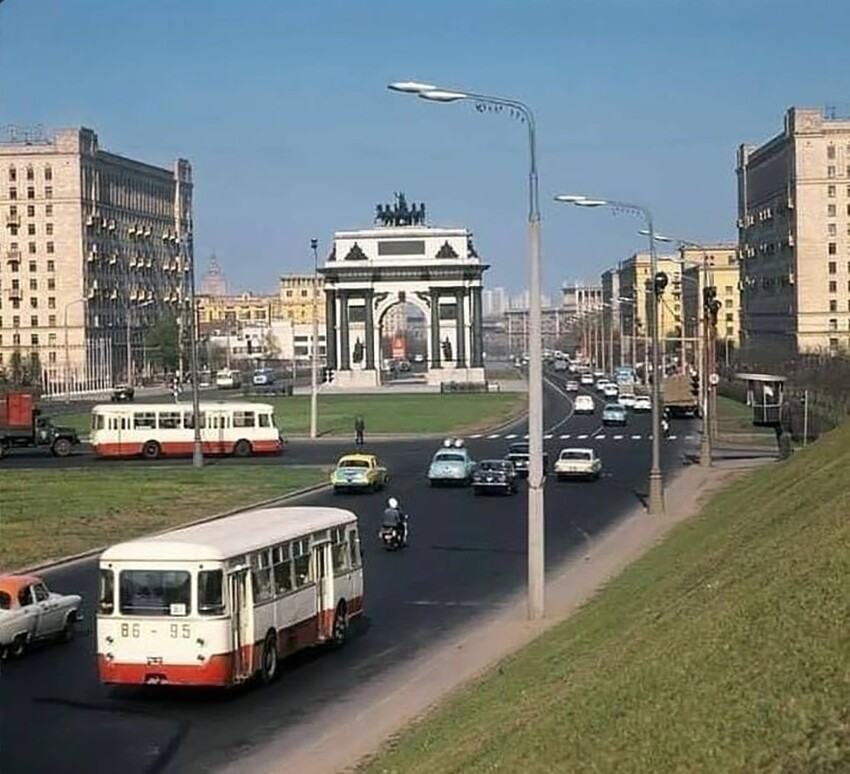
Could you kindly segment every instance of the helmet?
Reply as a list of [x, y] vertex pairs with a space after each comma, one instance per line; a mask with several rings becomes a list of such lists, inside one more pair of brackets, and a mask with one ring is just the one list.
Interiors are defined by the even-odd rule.
[[396, 509], [399, 507], [399, 503], [397, 499], [394, 497], [390, 497], [387, 501], [387, 505], [389, 508]]

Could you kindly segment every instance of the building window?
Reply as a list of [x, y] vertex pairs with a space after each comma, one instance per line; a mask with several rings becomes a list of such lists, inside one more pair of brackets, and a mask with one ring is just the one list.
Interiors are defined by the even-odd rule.
[[724, 303], [724, 304], [726, 308], [730, 308], [734, 305], [732, 299], [726, 299]]
[[836, 155], [836, 150], [834, 145], [828, 145], [827, 148], [827, 158], [830, 159], [835, 159]]
[[27, 216], [30, 217], [35, 217], [35, 205], [27, 205]]
[[829, 292], [832, 293], [836, 293], [837, 291], [837, 282], [835, 281], [830, 281], [829, 284]]
[[48, 309], [56, 309], [56, 301], [55, 297], [48, 297]]
[[21, 342], [20, 334], [16, 333], [14, 333], [12, 341], [14, 346], [19, 346]]
[[51, 290], [55, 290], [55, 278], [51, 277], [47, 279], [47, 289], [53, 291]]
[[[831, 237], [835, 237], [837, 234], [837, 227], [835, 223], [832, 223], [828, 224], [828, 235]], [[48, 226], [50, 225], [49, 223]]]
[[32, 328], [38, 327], [38, 316], [36, 315], [32, 315], [30, 321], [30, 327], [34, 327]]
[[27, 167], [26, 172], [26, 180], [29, 181], [33, 181], [35, 177], [34, 173], [34, 169], [31, 167]]
[[38, 308], [38, 298], [36, 297], [31, 297], [30, 300], [30, 306], [33, 310]]
[[48, 272], [54, 272], [55, 270], [55, 261], [51, 259], [47, 261], [47, 263], [46, 267]]
[[828, 217], [836, 217], [836, 205], [832, 204], [828, 204], [827, 211]]
[[37, 263], [34, 261], [29, 261], [28, 267], [30, 272], [33, 273], [37, 271]]
[[[48, 354], [48, 362], [54, 365], [57, 361], [57, 353], [54, 351], [50, 351]], [[54, 344], [55, 346], [55, 341]]]
[[725, 286], [724, 290], [726, 295], [731, 295], [734, 291], [734, 287], [732, 286]]
[[53, 205], [51, 204], [47, 204], [45, 208], [45, 213], [46, 217], [52, 217], [53, 215]]
[[17, 178], [16, 168], [12, 167], [10, 167], [8, 171], [8, 178], [10, 182], [15, 182]]
[[830, 261], [828, 264], [828, 274], [833, 275], [837, 273], [837, 263], [834, 261]]
[[[51, 327], [56, 327], [57, 321], [56, 315], [48, 315], [48, 325]], [[49, 334], [49, 340], [52, 340], [52, 342], [55, 342], [55, 334]]]
[[837, 320], [836, 318], [830, 318], [829, 321], [829, 330], [832, 331], [837, 331], [838, 327]]
[[52, 170], [50, 166], [46, 166], [44, 170], [44, 177], [45, 181], [52, 181], [53, 177], [52, 176]]
[[732, 313], [726, 313], [725, 318], [726, 322], [732, 322], [734, 319], [734, 314]]
[[827, 188], [827, 194], [829, 198], [835, 198], [836, 196], [836, 186], [834, 185], [829, 185]]
[[52, 236], [54, 232], [52, 223], [46, 223], [45, 227], [45, 231], [46, 235], [51, 236]]
[[10, 200], [17, 200], [17, 191], [16, 187], [10, 187], [9, 192], [9, 196]]
[[27, 187], [27, 199], [30, 200], [35, 199], [35, 188], [33, 187]]
[[49, 240], [46, 244], [46, 253], [48, 254], [52, 254], [55, 252], [54, 247], [54, 242], [50, 241]]
[[28, 245], [28, 253], [31, 254], [35, 254], [36, 252], [36, 243], [34, 242], [29, 242]]
[[31, 334], [31, 345], [36, 347], [39, 346], [39, 335], [37, 334]]
[[30, 236], [35, 236], [36, 234], [36, 227], [34, 223], [29, 223], [27, 226], [27, 234]]
[[13, 327], [17, 328], [20, 327], [20, 316], [18, 315], [14, 315], [12, 319], [13, 323]]
[[837, 243], [833, 242], [829, 242], [828, 245], [828, 254], [831, 255], [836, 255], [837, 253]]
[[44, 190], [44, 195], [46, 199], [52, 199], [53, 195], [53, 188], [49, 186], [47, 186]]
[[831, 299], [829, 302], [829, 311], [832, 312], [837, 312], [837, 300]]
[[835, 177], [835, 166], [831, 165], [827, 167], [827, 177], [831, 179]]

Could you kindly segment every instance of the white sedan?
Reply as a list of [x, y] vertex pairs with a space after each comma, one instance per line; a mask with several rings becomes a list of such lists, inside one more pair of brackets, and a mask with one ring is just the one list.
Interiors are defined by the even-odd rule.
[[579, 390], [579, 383], [574, 380], [568, 380], [565, 385], [565, 392], [570, 393], [577, 393]]
[[77, 595], [66, 595], [50, 592], [41, 579], [31, 575], [0, 575], [0, 657], [20, 656], [30, 644], [40, 640], [59, 638], [67, 641], [73, 638], [76, 623], [80, 620], [81, 597]]
[[566, 448], [561, 450], [558, 458], [554, 465], [554, 472], [558, 480], [576, 479], [597, 480], [601, 474], [602, 464], [600, 459], [592, 448]]
[[631, 410], [638, 413], [650, 412], [652, 409], [652, 405], [651, 398], [646, 395], [639, 395], [634, 397], [634, 402]]
[[595, 402], [591, 395], [579, 395], [575, 398], [574, 405], [574, 414], [595, 414]]

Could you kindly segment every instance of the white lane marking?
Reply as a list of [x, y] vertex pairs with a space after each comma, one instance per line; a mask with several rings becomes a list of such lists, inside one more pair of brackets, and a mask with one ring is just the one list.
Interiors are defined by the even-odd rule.
[[580, 440], [584, 440], [588, 438], [588, 434], [581, 434], [576, 437]]
[[571, 438], [571, 434], [561, 434], [560, 437], [560, 439], [569, 439]]
[[669, 437], [668, 435], [668, 440], [675, 440], [679, 437], [676, 435], [670, 435]]
[[697, 436], [690, 434], [688, 434], [684, 436], [684, 440], [696, 440]]
[[469, 436], [470, 439], [478, 439], [482, 438], [482, 434], [474, 434]]
[[600, 439], [603, 440], [607, 438], [608, 437], [604, 434], [600, 434], [593, 437], [596, 439]]
[[546, 432], [552, 433], [560, 428], [570, 420], [574, 413], [574, 400], [562, 392], [558, 384], [549, 379], [544, 376], [544, 382], [554, 389], [557, 394], [568, 402], [570, 407], [566, 415], [558, 422], [552, 426], [546, 429]]
[[544, 440], [549, 440], [553, 438], [553, 434], [549, 433], [548, 433], [543, 436], [544, 438]]
[[529, 435], [527, 434], [526, 434], [522, 437], [527, 440], [529, 439]]
[[492, 434], [487, 436], [488, 439], [493, 440], [491, 439], [496, 439], [500, 437], [500, 434]]
[[624, 436], [622, 435], [614, 435], [613, 438], [615, 440], [623, 440]]
[[504, 437], [508, 440], [509, 440], [517, 438], [519, 436], [516, 434], [509, 434]]
[[634, 440], [639, 440], [643, 437], [640, 435], [631, 435], [631, 439]]

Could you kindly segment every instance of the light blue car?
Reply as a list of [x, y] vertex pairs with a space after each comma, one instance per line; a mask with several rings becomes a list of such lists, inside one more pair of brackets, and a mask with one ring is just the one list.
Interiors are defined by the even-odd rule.
[[625, 407], [619, 404], [612, 403], [606, 405], [603, 410], [602, 421], [604, 426], [625, 426], [627, 423], [627, 413]]
[[477, 466], [460, 439], [446, 439], [442, 448], [435, 453], [429, 466], [427, 476], [431, 486], [450, 485], [466, 486], [470, 484], [475, 470]]

